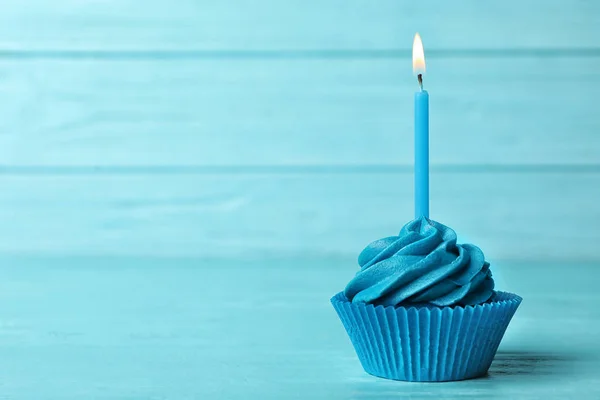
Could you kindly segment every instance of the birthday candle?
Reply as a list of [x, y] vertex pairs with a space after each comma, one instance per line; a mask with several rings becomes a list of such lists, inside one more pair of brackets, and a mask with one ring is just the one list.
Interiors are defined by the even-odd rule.
[[429, 96], [427, 91], [423, 89], [423, 76], [425, 72], [425, 61], [423, 47], [421, 39], [418, 33], [415, 36], [413, 44], [413, 72], [417, 77], [419, 85], [419, 89], [414, 96], [414, 119], [415, 123], [414, 128], [415, 157], [414, 162], [414, 184], [415, 206], [415, 219], [422, 216], [429, 217]]

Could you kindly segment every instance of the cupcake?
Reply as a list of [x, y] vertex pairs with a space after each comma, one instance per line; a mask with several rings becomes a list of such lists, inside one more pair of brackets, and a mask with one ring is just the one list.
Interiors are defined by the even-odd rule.
[[363, 367], [367, 373], [389, 379], [411, 381], [452, 381], [478, 377], [486, 374], [506, 329], [522, 299], [514, 294], [494, 290], [494, 282], [489, 264], [479, 248], [470, 244], [457, 244], [456, 234], [451, 228], [422, 216], [406, 224], [398, 235], [374, 241], [363, 250], [358, 259], [360, 269], [344, 290], [333, 297], [331, 301], [347, 332]]

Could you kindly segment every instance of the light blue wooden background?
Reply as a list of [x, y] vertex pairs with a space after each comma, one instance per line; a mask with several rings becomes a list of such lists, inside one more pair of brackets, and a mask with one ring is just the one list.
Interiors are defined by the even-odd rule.
[[431, 94], [432, 217], [452, 226], [467, 240], [475, 240], [492, 259], [600, 259], [596, 244], [600, 239], [600, 116], [597, 100], [600, 90], [600, 7], [596, 1], [519, 1], [490, 5], [471, 0], [449, 2], [349, 1], [112, 1], [5, 1], [0, 11], [0, 164], [0, 251], [14, 253], [225, 256], [270, 254], [280, 256], [333, 254], [352, 255], [374, 238], [393, 233], [412, 216], [412, 92], [416, 89], [409, 59], [413, 33], [420, 30], [425, 43], [429, 72], [425, 82]]
[[[600, 254], [600, 2], [593, 0], [424, 1], [376, 0], [196, 0], [17, 0], [0, 2], [0, 399], [245, 399], [320, 398], [324, 399], [441, 398], [599, 398], [600, 326], [598, 283]], [[328, 300], [356, 272], [356, 255], [371, 240], [396, 233], [412, 215], [412, 98], [416, 85], [411, 69], [410, 49], [415, 31], [423, 36], [429, 69], [425, 83], [431, 95], [431, 217], [454, 227], [462, 238], [480, 245], [491, 263], [499, 287], [521, 294], [525, 299], [505, 337], [489, 377], [481, 380], [441, 385], [408, 385], [369, 378], [362, 370]]]

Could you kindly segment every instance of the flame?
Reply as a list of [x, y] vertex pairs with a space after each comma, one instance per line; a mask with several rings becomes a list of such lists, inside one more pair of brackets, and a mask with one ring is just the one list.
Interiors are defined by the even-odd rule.
[[415, 75], [420, 74], [425, 74], [426, 68], [424, 53], [423, 46], [420, 35], [416, 33], [414, 38], [413, 45], [413, 50], [412, 54], [413, 60], [413, 72]]

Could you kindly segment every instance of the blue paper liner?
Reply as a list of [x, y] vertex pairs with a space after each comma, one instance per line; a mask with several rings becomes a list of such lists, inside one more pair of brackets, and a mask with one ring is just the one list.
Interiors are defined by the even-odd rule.
[[473, 306], [436, 307], [432, 306], [388, 307], [350, 302], [342, 292], [334, 296], [331, 301], [341, 320], [349, 336], [364, 369], [369, 374], [389, 379], [409, 381], [451, 381], [475, 378], [486, 374], [508, 325], [522, 300], [518, 295], [505, 292], [496, 292], [489, 302]]

